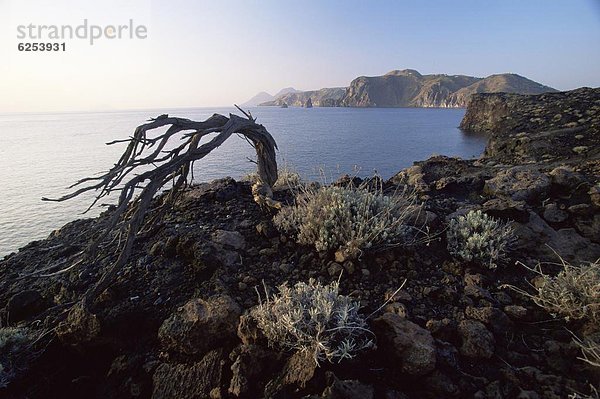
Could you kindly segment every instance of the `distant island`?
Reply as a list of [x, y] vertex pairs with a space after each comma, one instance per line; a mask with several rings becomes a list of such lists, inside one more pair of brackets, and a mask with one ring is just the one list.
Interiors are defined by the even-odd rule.
[[472, 94], [479, 93], [494, 93], [501, 92], [521, 94], [538, 94], [557, 91], [556, 89], [546, 86], [516, 74], [509, 73], [492, 75], [483, 78], [461, 75], [451, 75], [439, 74], [423, 75], [412, 69], [390, 71], [382, 76], [367, 77], [361, 76], [353, 80], [348, 87], [337, 87], [308, 91], [301, 91], [290, 88], [283, 89], [274, 96], [263, 91], [242, 105], [245, 106], [284, 106], [303, 107], [309, 103], [316, 107], [420, 107], [465, 108]]

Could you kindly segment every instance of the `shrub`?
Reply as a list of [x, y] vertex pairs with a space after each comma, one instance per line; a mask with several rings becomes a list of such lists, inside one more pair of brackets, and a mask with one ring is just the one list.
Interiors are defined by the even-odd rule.
[[279, 287], [279, 294], [265, 299], [250, 311], [251, 317], [256, 320], [258, 327], [267, 339], [270, 345], [284, 350], [303, 351], [313, 354], [315, 362], [326, 360], [330, 362], [353, 358], [360, 351], [372, 346], [371, 336], [374, 334], [368, 329], [365, 319], [358, 313], [359, 307], [358, 302], [353, 302], [349, 297], [338, 294], [339, 282], [323, 285], [311, 279], [308, 284], [301, 282], [291, 288], [284, 284]]
[[506, 252], [514, 239], [513, 229], [506, 224], [487, 215], [480, 210], [475, 211], [470, 211], [464, 216], [460, 216], [451, 220], [447, 232], [448, 251], [454, 256], [465, 261], [478, 263], [482, 265], [486, 265], [491, 269], [496, 268], [498, 263], [505, 258]]
[[540, 280], [536, 285], [537, 292], [533, 295], [519, 289], [513, 288], [531, 298], [538, 305], [542, 307], [551, 314], [559, 315], [567, 320], [584, 320], [592, 322], [592, 324], [600, 327], [600, 260], [593, 263], [585, 263], [575, 267], [562, 259], [562, 270], [554, 277], [543, 272], [539, 263], [535, 269], [528, 268], [540, 275]]
[[416, 229], [408, 225], [407, 221], [420, 211], [420, 207], [415, 206], [415, 195], [404, 192], [389, 196], [384, 195], [381, 188], [371, 192], [364, 187], [345, 187], [309, 185], [303, 187], [296, 196], [294, 205], [284, 207], [274, 218], [274, 223], [277, 228], [287, 233], [296, 234], [298, 244], [315, 245], [317, 251], [343, 250], [348, 258], [353, 258], [359, 255], [363, 250], [380, 246], [406, 244], [410, 242]]
[[539, 278], [535, 285], [536, 293], [532, 294], [520, 288], [508, 285], [506, 286], [530, 298], [538, 305], [554, 316], [559, 316], [568, 321], [573, 320], [581, 320], [589, 323], [585, 336], [581, 339], [575, 336], [574, 341], [580, 347], [583, 357], [579, 358], [592, 366], [600, 367], [600, 259], [592, 263], [584, 263], [579, 266], [573, 266], [561, 258], [562, 269], [557, 275], [553, 277], [543, 272], [540, 263], [533, 269], [519, 262], [523, 266], [539, 275]]
[[26, 329], [13, 327], [4, 327], [0, 329], [0, 388], [6, 387], [10, 381], [14, 378], [16, 369], [18, 367], [22, 367], [23, 363], [27, 356], [23, 356], [23, 352], [29, 341], [29, 337]]

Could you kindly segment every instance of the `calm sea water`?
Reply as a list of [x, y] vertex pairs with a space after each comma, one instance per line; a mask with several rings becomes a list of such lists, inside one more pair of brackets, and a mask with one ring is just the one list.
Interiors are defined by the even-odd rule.
[[[41, 196], [56, 197], [67, 192], [65, 188], [76, 180], [110, 168], [122, 152], [124, 145], [105, 146], [105, 142], [128, 137], [136, 127], [150, 117], [165, 113], [197, 120], [205, 119], [214, 113], [226, 114], [237, 111], [232, 108], [188, 108], [182, 109], [87, 113], [0, 114], [0, 185], [4, 193], [0, 196], [0, 256], [14, 251], [30, 241], [47, 237], [50, 232], [79, 217], [93, 198], [89, 195], [59, 203], [41, 202]], [[416, 161], [426, 159], [434, 153], [469, 158], [480, 156], [487, 140], [483, 137], [464, 134], [457, 128], [465, 110], [447, 109], [424, 109], [286, 108], [257, 107], [252, 109], [253, 114], [271, 133], [278, 143], [280, 165], [287, 164], [308, 178], [316, 177], [320, 170], [324, 170], [327, 177], [332, 179], [344, 173], [354, 173], [358, 170], [359, 175], [370, 175], [375, 171], [387, 178]], [[226, 176], [238, 178], [253, 171], [253, 165], [246, 159], [253, 156], [253, 149], [242, 139], [232, 136], [227, 142], [204, 159], [196, 162], [194, 176], [196, 181], [206, 181]], [[85, 217], [97, 215], [102, 209], [98, 208], [87, 213]]]

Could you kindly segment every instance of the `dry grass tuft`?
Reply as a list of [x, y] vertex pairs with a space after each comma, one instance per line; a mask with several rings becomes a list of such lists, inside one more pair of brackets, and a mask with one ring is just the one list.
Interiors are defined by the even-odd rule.
[[556, 317], [560, 316], [567, 321], [574, 320], [581, 320], [587, 323], [587, 328], [584, 328], [585, 334], [583, 338], [579, 338], [574, 334], [574, 342], [580, 347], [582, 354], [581, 360], [594, 367], [600, 367], [600, 259], [595, 262], [583, 263], [579, 266], [573, 266], [560, 257], [562, 270], [554, 277], [544, 273], [540, 264], [533, 269], [517, 261], [517, 263], [538, 274], [539, 278], [534, 288], [536, 293], [532, 294], [518, 287], [507, 285], [506, 286], [530, 298], [538, 305]]
[[578, 359], [580, 359], [592, 366], [600, 368], [600, 332], [595, 334], [589, 335], [581, 339], [577, 337], [574, 338], [575, 343], [579, 346], [582, 352], [582, 357]]
[[579, 266], [574, 266], [561, 259], [562, 270], [557, 275], [553, 277], [543, 272], [540, 263], [533, 269], [521, 264], [540, 276], [540, 280], [536, 287], [537, 293], [533, 295], [512, 286], [512, 288], [531, 298], [538, 305], [542, 307], [552, 314], [560, 316], [567, 320], [584, 320], [589, 321], [598, 326], [600, 322], [600, 260], [592, 263], [584, 263]]

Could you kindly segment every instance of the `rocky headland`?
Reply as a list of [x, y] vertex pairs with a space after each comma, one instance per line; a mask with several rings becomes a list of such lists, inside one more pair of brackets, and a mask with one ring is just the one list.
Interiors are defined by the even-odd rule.
[[276, 96], [271, 100], [257, 104], [263, 106], [280, 106], [284, 104], [291, 106], [303, 106], [310, 97], [314, 106], [325, 107], [425, 107], [448, 108], [464, 108], [473, 94], [480, 93], [495, 93], [502, 92], [520, 94], [539, 94], [547, 92], [556, 92], [553, 88], [540, 84], [517, 74], [496, 74], [483, 78], [461, 75], [450, 75], [442, 74], [422, 75], [418, 71], [410, 69], [391, 71], [382, 76], [362, 76], [353, 80], [348, 87], [328, 88], [312, 91], [288, 93]]
[[[52, 233], [46, 240], [35, 241], [0, 261], [0, 302], [2, 327], [25, 328], [36, 338], [18, 350], [10, 381], [0, 392], [2, 398], [90, 397], [141, 398], [468, 398], [561, 398], [590, 396], [600, 383], [600, 369], [581, 361], [582, 354], [572, 337], [599, 327], [581, 320], [567, 320], [548, 313], [522, 292], [534, 293], [539, 276], [530, 268], [541, 262], [546, 273], [556, 274], [560, 269], [558, 254], [571, 263], [596, 261], [600, 256], [600, 89], [586, 89], [537, 95], [478, 94], [473, 97], [461, 127], [467, 131], [486, 132], [490, 138], [485, 154], [477, 161], [438, 156], [416, 163], [382, 184], [390, 194], [400, 186], [416, 191], [425, 211], [420, 217], [431, 239], [416, 246], [387, 248], [352, 259], [330, 252], [319, 252], [278, 231], [273, 224], [273, 212], [262, 209], [253, 201], [250, 183], [227, 178], [195, 186], [185, 192], [155, 230], [137, 239], [131, 258], [113, 285], [96, 300], [96, 321], [73, 331], [60, 326], [65, 314], [100, 277], [116, 256], [111, 245], [100, 248], [96, 263], [68, 266], [108, 222], [113, 209], [94, 219], [77, 220]], [[294, 351], [278, 351], [268, 345], [247, 313], [259, 303], [259, 294], [285, 283], [307, 282], [311, 277], [326, 283], [339, 280], [340, 292], [359, 301], [376, 344], [353, 359], [315, 365], [314, 360]], [[451, 219], [477, 209], [512, 226], [516, 237], [506, 262], [493, 269], [458, 260], [448, 252], [445, 233]], [[275, 199], [289, 204], [294, 194], [283, 186], [274, 192]], [[353, 180], [345, 177], [335, 184], [345, 186]]]

